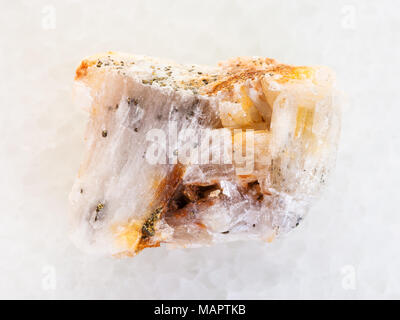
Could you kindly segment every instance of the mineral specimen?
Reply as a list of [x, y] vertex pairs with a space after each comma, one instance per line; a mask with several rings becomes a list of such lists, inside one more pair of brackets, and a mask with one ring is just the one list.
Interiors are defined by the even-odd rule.
[[209, 245], [213, 243], [248, 239], [272, 240], [297, 226], [324, 184], [334, 163], [340, 128], [339, 106], [332, 72], [327, 67], [298, 67], [281, 64], [269, 58], [235, 58], [211, 67], [195, 65], [182, 65], [161, 59], [110, 52], [85, 58], [76, 71], [75, 92], [78, 103], [90, 113], [85, 140], [86, 152], [70, 196], [73, 239], [82, 249], [90, 252], [120, 256], [134, 255], [146, 247], [154, 247], [164, 243], [171, 247], [189, 247]]

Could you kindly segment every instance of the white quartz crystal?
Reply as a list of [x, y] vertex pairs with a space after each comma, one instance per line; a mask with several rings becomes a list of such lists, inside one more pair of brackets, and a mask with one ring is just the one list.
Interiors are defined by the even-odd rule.
[[296, 67], [280, 64], [272, 59], [252, 57], [231, 59], [214, 67], [178, 64], [160, 59], [109, 52], [87, 58], [83, 61], [76, 74], [76, 102], [90, 113], [85, 138], [86, 148], [85, 155], [70, 197], [74, 241], [84, 250], [100, 254], [133, 255], [146, 247], [159, 246], [162, 242], [172, 247], [193, 247], [246, 239], [260, 239], [268, 242], [298, 226], [328, 177], [335, 159], [340, 123], [339, 110], [332, 71], [323, 67]]

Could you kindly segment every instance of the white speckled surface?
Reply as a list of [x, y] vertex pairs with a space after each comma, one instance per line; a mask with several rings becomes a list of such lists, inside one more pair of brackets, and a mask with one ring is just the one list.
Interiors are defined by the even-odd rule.
[[[0, 218], [0, 298], [297, 298], [400, 298], [400, 215], [398, 201], [400, 178], [399, 90], [398, 83], [400, 47], [398, 43], [400, 28], [398, 16], [399, 4], [395, 1], [221, 1], [113, 1], [92, 3], [76, 1], [16, 1], [4, 3], [0, 12], [2, 27], [0, 31], [1, 104], [0, 119], [2, 138], [0, 142], [0, 196], [2, 207]], [[146, 250], [133, 259], [117, 260], [85, 256], [71, 244], [67, 236], [68, 194], [81, 159], [82, 141], [86, 115], [72, 105], [71, 88], [75, 68], [84, 56], [107, 50], [115, 50], [171, 58], [181, 62], [211, 64], [219, 60], [240, 55], [270, 56], [286, 63], [327, 65], [336, 70], [339, 84], [348, 95], [348, 104], [343, 111], [343, 126], [337, 168], [323, 197], [313, 208], [303, 225], [285, 239], [268, 245], [255, 242], [238, 243], [198, 249], [169, 251], [164, 248]]]

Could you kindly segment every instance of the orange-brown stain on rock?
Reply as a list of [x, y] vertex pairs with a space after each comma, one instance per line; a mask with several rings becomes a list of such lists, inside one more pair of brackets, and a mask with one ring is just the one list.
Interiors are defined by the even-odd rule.
[[76, 71], [75, 80], [78, 80], [86, 76], [87, 74], [87, 70], [88, 68], [96, 63], [97, 62], [93, 60], [91, 61], [85, 59], [85, 60], [82, 61], [80, 65], [77, 69]]

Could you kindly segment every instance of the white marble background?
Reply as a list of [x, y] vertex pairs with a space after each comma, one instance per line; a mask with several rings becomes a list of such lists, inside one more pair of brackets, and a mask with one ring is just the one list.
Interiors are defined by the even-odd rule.
[[[399, 41], [400, 37], [399, 1], [328, 1], [184, 0], [118, 1], [8, 1], [2, 0], [0, 14], [0, 67], [1, 73], [0, 156], [0, 298], [126, 298], [143, 299], [172, 298], [400, 298], [400, 171]], [[274, 57], [285, 63], [329, 65], [336, 70], [340, 87], [348, 94], [348, 105], [344, 108], [342, 136], [336, 171], [329, 186], [304, 223], [285, 239], [268, 245], [261, 243], [236, 243], [208, 248], [169, 251], [164, 248], [146, 250], [134, 259], [115, 260], [84, 255], [71, 244], [67, 235], [68, 194], [81, 159], [85, 115], [72, 105], [71, 86], [75, 69], [84, 56], [107, 50], [123, 51], [171, 58], [181, 62], [210, 63], [237, 55], [256, 55]]]

